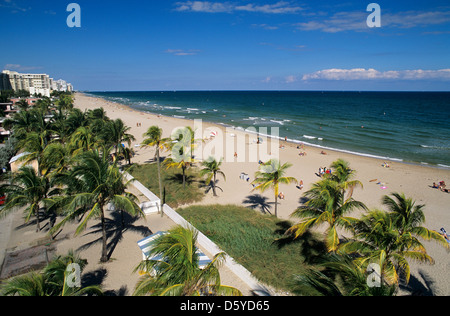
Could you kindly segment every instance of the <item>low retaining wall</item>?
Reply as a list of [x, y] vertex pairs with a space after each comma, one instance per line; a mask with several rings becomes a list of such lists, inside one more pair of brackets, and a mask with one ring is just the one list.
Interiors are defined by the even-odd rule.
[[[173, 222], [184, 227], [193, 229], [198, 232], [198, 238], [197, 240], [200, 246], [213, 256], [219, 253], [224, 252], [219, 247], [200, 231], [199, 231], [168, 205], [163, 205], [163, 213], [168, 216]], [[238, 277], [254, 291], [255, 295], [271, 295], [269, 290], [258, 282], [249, 271], [235, 261], [235, 260], [226, 253], [225, 260], [225, 265]], [[149, 203], [157, 205], [156, 211], [161, 207], [161, 203], [158, 197], [130, 175], [126, 172], [125, 175], [128, 181], [134, 179], [132, 183], [141, 193], [149, 199]]]

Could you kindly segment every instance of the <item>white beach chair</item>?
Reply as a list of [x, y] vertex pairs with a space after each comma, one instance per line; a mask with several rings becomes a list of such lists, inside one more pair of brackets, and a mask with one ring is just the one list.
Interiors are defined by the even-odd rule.
[[[162, 260], [162, 256], [150, 256], [151, 250], [153, 249], [153, 245], [156, 240], [160, 237], [168, 233], [166, 232], [158, 232], [154, 234], [139, 241], [138, 240], [138, 245], [142, 252], [143, 258], [143, 260]], [[201, 251], [197, 247], [197, 252], [196, 252], [199, 256], [199, 265], [200, 269], [204, 269], [208, 264], [212, 262], [210, 258], [207, 256]]]

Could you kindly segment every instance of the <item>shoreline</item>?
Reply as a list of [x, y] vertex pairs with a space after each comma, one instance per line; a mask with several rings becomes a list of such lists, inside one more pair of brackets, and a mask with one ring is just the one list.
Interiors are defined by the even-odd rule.
[[[344, 149], [336, 148], [312, 143], [298, 139], [293, 139], [288, 137], [287, 142], [281, 135], [277, 136], [256, 133], [261, 136], [269, 138], [276, 139], [281, 142], [294, 145], [304, 145], [308, 147], [317, 148], [321, 150], [326, 150], [338, 153], [350, 154], [357, 156], [376, 159], [389, 162], [402, 163], [410, 165], [440, 169], [450, 171], [450, 166], [442, 163], [433, 163], [410, 160], [406, 158], [401, 158], [384, 156], [381, 154], [373, 154]], [[95, 95], [90, 92], [76, 92], [86, 96], [99, 99], [119, 105], [123, 106], [131, 110], [141, 113], [163, 117], [169, 119], [193, 121], [196, 119], [194, 118], [188, 118], [184, 116], [162, 114], [142, 109], [135, 108], [128, 104], [115, 100], [109, 100], [103, 96], [99, 96]], [[226, 128], [231, 128], [244, 133], [255, 134], [254, 131], [248, 130], [250, 127], [245, 128], [241, 126], [231, 124], [230, 122], [226, 123], [201, 119], [206, 124]], [[100, 92], [92, 92], [95, 93], [102, 93]]]
[[[288, 138], [286, 142], [285, 137], [258, 133], [239, 126], [235, 126], [228, 123], [223, 123], [205, 120], [202, 119], [202, 122], [210, 126], [216, 126], [219, 128], [230, 128], [239, 132], [251, 134], [256, 134], [269, 139], [273, 139], [282, 143], [288, 144], [291, 146], [303, 145], [310, 148], [316, 148], [322, 150], [326, 150], [338, 153], [346, 154], [389, 162], [401, 163], [407, 165], [450, 171], [450, 166], [443, 164], [436, 164], [423, 162], [411, 161], [404, 158], [398, 158], [365, 153], [344, 149], [335, 148], [311, 143], [301, 140]], [[116, 101], [108, 100], [103, 97], [90, 94], [90, 92], [75, 92], [91, 98], [100, 99], [106, 102], [110, 102], [117, 105], [122, 106], [129, 110], [135, 111], [137, 112], [170, 119], [185, 121], [194, 121], [195, 119], [175, 115], [171, 116], [144, 110], [137, 109], [127, 104]]]

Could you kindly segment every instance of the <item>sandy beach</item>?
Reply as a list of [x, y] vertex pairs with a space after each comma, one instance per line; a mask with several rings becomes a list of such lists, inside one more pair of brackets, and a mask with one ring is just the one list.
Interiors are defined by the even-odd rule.
[[[306, 146], [302, 149], [297, 149], [297, 144], [280, 141], [281, 149], [276, 142], [281, 163], [289, 162], [293, 165], [288, 171], [288, 175], [303, 181], [304, 186], [303, 190], [299, 190], [296, 185], [282, 186], [280, 190], [284, 193], [285, 199], [279, 202], [278, 217], [295, 221], [290, 215], [301, 203], [302, 194], [309, 189], [311, 184], [320, 180], [316, 173], [320, 167], [329, 167], [331, 163], [339, 158], [347, 160], [356, 172], [356, 178], [362, 182], [364, 187], [355, 190], [354, 198], [363, 202], [370, 208], [382, 208], [381, 200], [382, 196], [394, 192], [399, 192], [413, 198], [417, 204], [425, 204], [426, 228], [439, 231], [442, 226], [450, 232], [450, 194], [431, 188], [433, 182], [445, 181], [450, 184], [450, 170], [389, 161], [390, 168], [382, 167], [383, 160], [334, 151], [326, 150], [326, 155], [321, 153], [322, 149]], [[101, 243], [96, 241], [102, 236], [97, 231], [96, 222], [92, 222], [88, 231], [80, 236], [72, 237], [77, 223], [66, 226], [58, 238], [56, 252], [63, 254], [70, 249], [79, 250], [82, 257], [88, 259], [89, 264], [85, 272], [92, 278], [103, 280], [105, 290], [117, 295], [130, 295], [139, 276], [131, 272], [141, 259], [141, 254], [136, 242], [151, 233], [170, 228], [174, 225], [167, 217], [162, 218], [158, 215], [151, 215], [144, 219], [129, 224], [129, 229], [122, 235], [112, 233], [108, 240], [113, 244], [112, 261], [103, 265], [99, 263]], [[269, 190], [265, 193], [253, 192], [251, 182], [259, 166], [254, 160], [248, 161], [253, 152], [260, 150], [254, 136], [245, 138], [245, 149], [236, 145], [223, 153], [226, 157], [221, 169], [226, 175], [226, 181], [219, 177], [219, 197], [214, 197], [210, 192], [200, 204], [235, 204], [249, 206], [249, 197], [260, 195], [268, 204], [274, 201], [273, 192]], [[103, 107], [111, 119], [121, 118], [131, 129], [130, 133], [137, 138], [131, 145], [137, 153], [131, 162], [140, 164], [152, 161], [154, 154], [153, 149], [143, 149], [138, 146], [143, 140], [142, 136], [150, 126], [157, 125], [163, 129], [164, 137], [168, 137], [176, 127], [195, 126], [193, 121], [140, 112], [119, 104], [75, 93], [75, 107], [85, 110]], [[435, 260], [435, 265], [427, 265], [412, 263], [411, 284], [420, 289], [425, 293], [436, 295], [450, 295], [449, 252], [434, 243], [425, 242], [428, 252]], [[10, 237], [1, 236], [7, 250], [26, 248], [31, 242], [41, 238], [45, 240], [45, 230], [36, 235], [34, 224], [24, 225], [20, 212], [13, 217], [0, 221], [0, 225], [12, 225]], [[202, 128], [206, 135], [213, 131], [218, 133], [214, 139], [233, 140], [244, 132], [239, 130], [227, 131], [224, 126], [203, 122]], [[249, 294], [248, 290], [225, 267], [222, 271], [224, 284], [242, 287], [244, 294]], [[262, 156], [261, 160], [276, 156], [273, 146]], [[250, 182], [239, 178], [242, 172], [249, 174]], [[263, 145], [269, 147], [269, 141], [265, 139]], [[300, 151], [307, 154], [299, 156]], [[355, 218], [361, 214], [352, 214]], [[239, 156], [234, 158], [234, 151]]]

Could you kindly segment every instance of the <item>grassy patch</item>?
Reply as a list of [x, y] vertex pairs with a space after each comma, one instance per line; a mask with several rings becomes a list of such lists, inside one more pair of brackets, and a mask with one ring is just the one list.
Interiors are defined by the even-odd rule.
[[323, 245], [314, 236], [310, 235], [298, 240], [293, 240], [283, 235], [286, 230], [292, 223], [280, 220], [272, 216], [262, 215], [248, 208], [232, 205], [212, 205], [208, 206], [190, 206], [176, 211], [201, 231], [238, 262], [249, 270], [259, 280], [278, 289], [291, 291], [293, 276], [301, 272], [307, 264], [311, 262], [324, 251]]
[[[162, 165], [161, 172], [163, 189], [165, 186], [165, 202], [173, 208], [194, 202], [197, 202], [202, 200], [204, 196], [199, 179], [198, 171], [194, 168], [191, 168], [186, 171], [186, 188], [183, 187], [182, 180], [181, 171], [177, 169], [170, 169], [166, 170]], [[159, 189], [157, 164], [152, 164], [138, 165], [136, 164], [131, 166], [128, 172], [150, 190], [158, 196], [159, 196]]]

